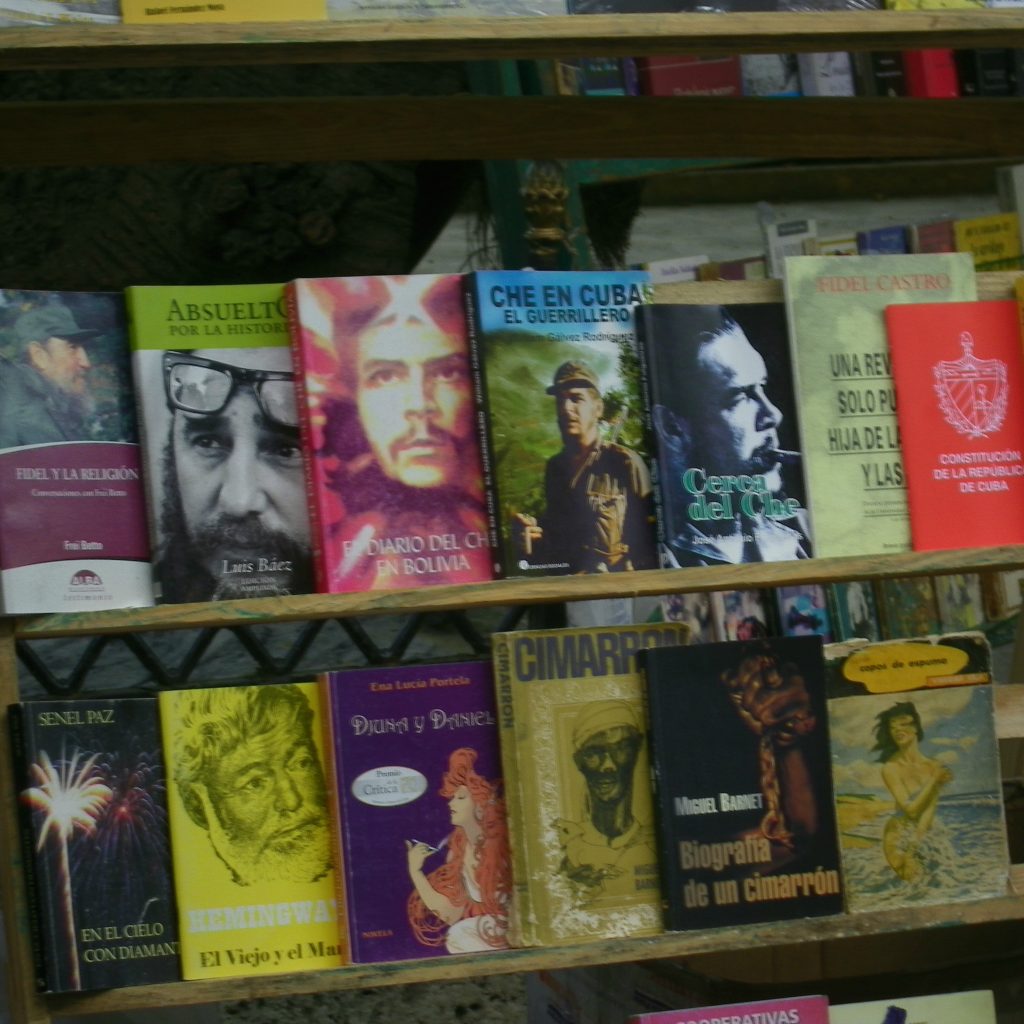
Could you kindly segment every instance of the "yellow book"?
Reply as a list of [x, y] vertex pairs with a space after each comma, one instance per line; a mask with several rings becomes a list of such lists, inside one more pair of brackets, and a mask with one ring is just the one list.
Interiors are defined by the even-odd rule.
[[162, 735], [167, 766], [169, 818], [183, 976], [188, 980], [333, 968], [346, 962], [343, 916], [338, 908], [324, 757], [322, 711], [316, 682], [165, 691], [159, 694]]
[[122, 21], [127, 24], [233, 23], [248, 22], [271, 22], [317, 20], [327, 20], [326, 0], [292, 0], [287, 5], [274, 0], [220, 0], [199, 3], [186, 0], [121, 0]]
[[954, 234], [957, 251], [971, 253], [977, 271], [989, 271], [1015, 269], [1021, 266], [1021, 241], [1020, 222], [1016, 213], [1002, 213], [954, 221]]

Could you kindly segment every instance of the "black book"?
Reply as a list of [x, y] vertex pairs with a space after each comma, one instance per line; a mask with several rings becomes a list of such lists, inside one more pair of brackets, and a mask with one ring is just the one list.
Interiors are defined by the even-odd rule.
[[646, 676], [651, 724], [651, 743], [666, 928], [680, 930], [833, 914], [843, 909], [831, 780], [822, 642], [818, 635], [660, 648], [639, 653]]
[[178, 936], [171, 876], [164, 767], [159, 738], [157, 707], [155, 698], [110, 698], [60, 701], [30, 701], [10, 706], [9, 716], [38, 988], [45, 991], [62, 992], [180, 981]]
[[1007, 49], [991, 48], [955, 50], [955, 59], [961, 95], [966, 96], [1008, 96], [1014, 93], [1015, 87], [1013, 65], [1013, 51]]

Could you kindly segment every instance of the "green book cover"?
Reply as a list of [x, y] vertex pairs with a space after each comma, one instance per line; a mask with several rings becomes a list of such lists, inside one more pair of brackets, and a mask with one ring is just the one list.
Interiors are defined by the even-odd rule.
[[905, 478], [898, 434], [895, 394], [884, 320], [886, 306], [911, 303], [976, 300], [976, 284], [971, 256], [963, 253], [863, 256], [798, 256], [785, 259], [785, 290], [807, 485], [816, 554], [823, 557], [899, 552], [911, 549]]

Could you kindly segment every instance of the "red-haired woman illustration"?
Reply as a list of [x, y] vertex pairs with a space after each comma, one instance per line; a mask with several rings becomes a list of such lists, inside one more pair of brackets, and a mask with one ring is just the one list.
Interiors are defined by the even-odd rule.
[[[468, 747], [452, 751], [439, 795], [448, 801], [453, 829], [437, 848], [420, 841], [406, 840], [409, 874], [416, 891], [410, 894], [407, 907], [410, 923], [419, 942], [430, 947], [443, 946], [451, 954], [507, 947], [507, 924], [512, 882], [504, 801], [500, 794], [500, 783], [490, 782], [473, 770], [478, 754]], [[427, 859], [442, 849], [447, 851], [445, 863], [427, 874], [422, 870]]]

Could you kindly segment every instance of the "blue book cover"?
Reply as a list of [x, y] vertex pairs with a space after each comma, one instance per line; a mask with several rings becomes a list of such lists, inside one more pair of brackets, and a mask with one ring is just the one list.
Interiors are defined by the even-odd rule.
[[863, 255], [897, 254], [908, 253], [910, 250], [907, 227], [903, 225], [895, 225], [857, 232], [858, 254]]

